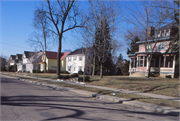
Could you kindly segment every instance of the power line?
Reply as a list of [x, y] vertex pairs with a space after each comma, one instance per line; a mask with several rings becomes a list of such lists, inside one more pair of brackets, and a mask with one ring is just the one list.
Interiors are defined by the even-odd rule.
[[[26, 49], [28, 49], [30, 48], [27, 48], [19, 46], [14, 45], [1, 42], [0, 43], [3, 44], [15, 47]], [[32, 49], [33, 48], [30, 49], [31, 51]]]

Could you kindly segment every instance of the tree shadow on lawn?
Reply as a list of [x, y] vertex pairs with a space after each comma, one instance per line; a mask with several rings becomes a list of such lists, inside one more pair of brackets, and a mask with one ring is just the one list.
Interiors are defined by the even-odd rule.
[[174, 88], [179, 87], [179, 86], [178, 82], [177, 84], [165, 85], [156, 86], [151, 88], [151, 89], [143, 91], [144, 93], [149, 92], [161, 90], [170, 88]]

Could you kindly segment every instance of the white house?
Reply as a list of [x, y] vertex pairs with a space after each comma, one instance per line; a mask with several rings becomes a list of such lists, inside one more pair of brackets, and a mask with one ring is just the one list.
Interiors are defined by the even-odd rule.
[[14, 66], [15, 65], [16, 55], [10, 55], [9, 61], [9, 65], [12, 66]]
[[16, 54], [16, 59], [17, 71], [22, 71], [22, 54]]
[[35, 53], [34, 54], [34, 55], [30, 57], [27, 61], [26, 66], [26, 71], [32, 73], [33, 73], [33, 70], [37, 70], [35, 69], [40, 70], [40, 67], [39, 62], [41, 62], [41, 57], [42, 59], [43, 52], [37, 52]]
[[17, 70], [24, 72], [26, 72], [26, 65], [31, 56], [32, 56], [36, 53], [34, 52], [24, 51], [23, 55], [22, 56], [22, 60], [21, 64], [18, 64], [17, 66]]
[[77, 49], [68, 55], [67, 54], [66, 63], [66, 71], [68, 71], [70, 73], [78, 73], [79, 70], [83, 70], [82, 71], [86, 73], [84, 74], [90, 74], [91, 72], [91, 62], [92, 54], [89, 48], [83, 48], [81, 49]]

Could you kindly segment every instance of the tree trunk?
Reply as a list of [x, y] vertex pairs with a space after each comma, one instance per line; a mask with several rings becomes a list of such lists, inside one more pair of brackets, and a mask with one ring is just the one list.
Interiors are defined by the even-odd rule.
[[93, 69], [92, 76], [94, 76], [95, 70], [95, 57], [94, 55], [93, 62]]
[[45, 63], [45, 66], [44, 73], [46, 73], [46, 50], [45, 52], [45, 61], [44, 59]]
[[45, 68], [44, 73], [46, 73], [46, 38], [44, 42], [45, 42]]
[[102, 64], [101, 62], [100, 69], [100, 78], [103, 78], [103, 73]]
[[61, 66], [60, 61], [61, 63], [60, 57], [61, 59], [61, 42], [62, 38], [62, 34], [61, 32], [59, 39], [59, 46], [57, 56], [57, 76], [60, 75]]

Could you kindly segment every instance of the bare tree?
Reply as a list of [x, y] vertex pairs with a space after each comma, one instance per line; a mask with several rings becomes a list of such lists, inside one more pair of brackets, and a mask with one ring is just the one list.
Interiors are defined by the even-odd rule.
[[[87, 47], [93, 47], [93, 67], [92, 76], [94, 75], [95, 69], [95, 63], [97, 58], [101, 63], [101, 71], [100, 75], [102, 79], [103, 76], [102, 75], [102, 66], [104, 62], [105, 62], [109, 55], [110, 54], [115, 54], [117, 51], [118, 46], [118, 42], [116, 38], [115, 37], [116, 31], [117, 31], [120, 24], [120, 18], [121, 8], [118, 3], [120, 3], [117, 1], [89, 1], [90, 7], [89, 6], [89, 11], [87, 15], [84, 17], [88, 16], [88, 20], [86, 23], [86, 28], [81, 31], [82, 40], [83, 45]], [[99, 28], [99, 32], [100, 30], [102, 34], [101, 46], [98, 46], [101, 44], [96, 41], [97, 37], [96, 39], [97, 28]], [[107, 35], [107, 31], [106, 27], [108, 27], [104, 24], [108, 23], [109, 35]], [[109, 36], [109, 40], [108, 41], [107, 36]]]
[[[44, 13], [45, 14], [45, 18], [47, 18], [48, 22], [48, 31], [50, 32], [58, 38], [58, 45], [57, 62], [57, 75], [60, 75], [60, 60], [61, 54], [62, 42], [63, 34], [68, 31], [74, 29], [78, 27], [83, 27], [83, 22], [79, 20], [81, 22], [78, 22], [78, 18], [79, 14], [78, 8], [76, 5], [76, 4], [75, 0], [59, 1], [61, 0], [53, 1], [46, 0], [47, 5], [43, 5], [45, 6], [43, 7], [47, 9], [41, 10], [40, 9], [40, 13]], [[80, 23], [82, 24], [79, 24]]]
[[[126, 18], [127, 21], [143, 31], [144, 34], [145, 32], [145, 39], [144, 41], [145, 51], [147, 55], [148, 65], [148, 73], [147, 77], [149, 77], [150, 76], [151, 62], [153, 54], [156, 50], [155, 48], [157, 43], [158, 39], [156, 39], [156, 36], [148, 36], [149, 33], [150, 35], [152, 31], [151, 30], [155, 30], [158, 32], [160, 27], [166, 24], [170, 21], [166, 13], [170, 11], [166, 11], [167, 7], [166, 9], [158, 7], [156, 8], [154, 7], [157, 1], [156, 2], [150, 1], [140, 1], [138, 2], [132, 2], [131, 5], [128, 5], [129, 12], [127, 17]], [[162, 5], [166, 5], [165, 4], [164, 2], [160, 0], [158, 4], [162, 6]], [[150, 40], [156, 43], [150, 46]], [[149, 27], [152, 26], [151, 29], [150, 31]]]
[[[47, 46], [47, 40], [50, 36], [48, 29], [48, 21], [46, 17], [46, 13], [44, 12], [44, 8], [43, 3], [42, 3], [40, 8], [37, 8], [34, 13], [33, 25], [36, 30], [37, 31], [35, 31], [31, 34], [31, 38], [28, 41], [31, 45], [37, 47], [35, 48], [40, 47], [43, 51], [46, 56]], [[46, 73], [46, 63], [45, 64], [45, 68], [44, 73]], [[46, 58], [45, 61], [46, 62]]]

